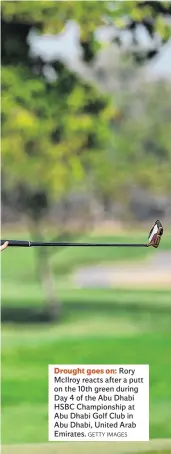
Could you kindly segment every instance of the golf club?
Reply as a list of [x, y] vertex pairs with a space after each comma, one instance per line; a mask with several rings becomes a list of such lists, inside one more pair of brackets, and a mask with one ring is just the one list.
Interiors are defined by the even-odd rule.
[[37, 242], [25, 240], [5, 240], [1, 240], [1, 245], [2, 245], [7, 241], [8, 241], [8, 246], [15, 247], [33, 247], [44, 246], [48, 247], [49, 246], [54, 247], [58, 246], [85, 247], [95, 247], [93, 246], [100, 247], [147, 247], [151, 246], [155, 248], [159, 247], [160, 240], [163, 233], [163, 228], [161, 223], [158, 219], [152, 227], [149, 234], [148, 238], [148, 242], [143, 244], [131, 243], [105, 243], [77, 242], [79, 243], [73, 242]]

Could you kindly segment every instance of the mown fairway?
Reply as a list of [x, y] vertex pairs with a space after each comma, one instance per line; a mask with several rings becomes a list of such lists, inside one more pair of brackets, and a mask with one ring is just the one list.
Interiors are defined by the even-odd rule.
[[[2, 329], [2, 442], [6, 444], [31, 443], [47, 443], [47, 368], [49, 363], [92, 364], [140, 364], [144, 363], [150, 365], [150, 438], [171, 438], [171, 329], [171, 291], [159, 291], [111, 289], [92, 289], [82, 290], [72, 289], [70, 281], [65, 273], [59, 276], [57, 272], [60, 262], [67, 263], [67, 259], [63, 255], [69, 253], [70, 269], [77, 264], [78, 256], [71, 267], [72, 255], [71, 250], [66, 250], [53, 256], [56, 271], [56, 285], [63, 303], [62, 320], [56, 325], [32, 326], [24, 326], [4, 325]], [[33, 251], [18, 250], [8, 250], [3, 254], [2, 263], [2, 304], [21, 305], [42, 304], [42, 294], [34, 272], [34, 259]], [[107, 252], [104, 257], [96, 258], [96, 262], [107, 260]], [[84, 262], [84, 254], [79, 259]], [[89, 264], [87, 256], [85, 262]], [[89, 259], [91, 264], [92, 255]]]
[[169, 328], [171, 318], [160, 317], [164, 329], [158, 332], [159, 322], [156, 317], [153, 324], [148, 318], [142, 322], [139, 317], [133, 317], [114, 315], [101, 316], [94, 313], [85, 317], [77, 317], [76, 321], [65, 322], [59, 326], [45, 327], [3, 327], [2, 336], [2, 440], [5, 443], [47, 442], [47, 368], [49, 363], [92, 364], [139, 364], [143, 363], [150, 364], [150, 436], [154, 438], [159, 437], [164, 438], [171, 437], [171, 390], [170, 386], [171, 378], [170, 360], [171, 356], [171, 334]]
[[104, 452], [107, 454], [126, 454], [128, 453], [133, 454], [137, 454], [139, 453], [144, 454], [149, 452], [151, 454], [171, 454], [171, 440], [151, 440], [150, 442], [130, 443], [132, 442], [126, 443], [97, 443], [65, 443], [55, 444], [55, 443], [31, 445], [3, 446], [2, 449], [2, 454], [23, 454], [23, 452], [26, 454], [30, 454], [30, 448], [32, 454], [87, 454], [87, 449], [90, 454], [103, 454]]

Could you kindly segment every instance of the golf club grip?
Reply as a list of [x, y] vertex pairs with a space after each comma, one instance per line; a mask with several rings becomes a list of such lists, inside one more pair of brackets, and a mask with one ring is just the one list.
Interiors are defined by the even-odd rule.
[[1, 246], [7, 241], [8, 241], [8, 248], [9, 246], [16, 247], [28, 247], [30, 246], [30, 242], [25, 240], [0, 240]]

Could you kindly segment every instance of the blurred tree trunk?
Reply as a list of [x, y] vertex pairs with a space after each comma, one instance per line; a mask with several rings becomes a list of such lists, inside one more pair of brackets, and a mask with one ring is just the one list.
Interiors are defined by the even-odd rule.
[[[54, 277], [53, 276], [53, 272], [50, 260], [50, 254], [48, 248], [44, 247], [35, 247], [34, 249], [36, 260], [37, 273], [38, 277], [43, 289], [46, 300], [46, 305], [51, 314], [56, 318], [60, 317], [61, 309], [61, 303], [56, 293]], [[38, 222], [32, 222], [30, 228], [31, 235], [32, 241], [44, 241], [44, 238], [41, 232], [41, 228]]]

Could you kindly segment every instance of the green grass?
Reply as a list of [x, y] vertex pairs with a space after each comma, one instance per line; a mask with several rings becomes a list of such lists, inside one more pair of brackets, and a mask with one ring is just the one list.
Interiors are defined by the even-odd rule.
[[[151, 290], [97, 289], [74, 289], [67, 273], [82, 264], [103, 263], [121, 260], [136, 260], [145, 258], [145, 254], [156, 254], [156, 250], [134, 249], [131, 254], [125, 249], [94, 248], [86, 249], [74, 249], [69, 248], [53, 252], [52, 257], [56, 279], [56, 291], [63, 303], [62, 319], [58, 325], [32, 326], [3, 326], [2, 331], [2, 442], [7, 444], [47, 442], [47, 367], [49, 363], [87, 363], [91, 364], [106, 363], [135, 364], [150, 363], [150, 437], [155, 438], [171, 438], [171, 329], [171, 292], [167, 290]], [[31, 305], [41, 305], [44, 301], [44, 294], [37, 280], [34, 254], [36, 250], [14, 249], [9, 248], [2, 255], [2, 304], [22, 306]], [[120, 236], [100, 238], [94, 240], [111, 241], [144, 241], [143, 235], [134, 235], [124, 238]], [[166, 236], [161, 243], [161, 250], [171, 249], [170, 237]], [[10, 237], [18, 238], [11, 233]], [[27, 234], [21, 237], [29, 238]]]
[[[87, 448], [89, 453], [89, 454], [96, 453], [100, 454], [105, 452], [107, 454], [122, 454], [126, 453], [137, 454], [139, 453], [144, 454], [148, 452], [151, 454], [171, 454], [171, 448], [169, 450], [169, 443], [165, 443], [164, 439], [162, 444], [157, 441], [159, 440], [155, 440], [154, 443], [141, 442], [127, 443], [123, 442], [115, 443], [98, 443], [100, 442], [92, 443], [73, 443], [66, 443], [54, 444], [56, 443], [43, 444], [31, 445], [31, 454], [87, 454]], [[30, 446], [28, 443], [27, 445], [9, 446], [2, 446], [2, 454], [30, 454]], [[155, 448], [157, 445], [160, 446], [157, 450]]]
[[[171, 454], [171, 448], [169, 449], [164, 449], [166, 450], [161, 449], [157, 450], [147, 450], [151, 453], [149, 454]], [[135, 454], [139, 454], [137, 453], [141, 451], [138, 451], [138, 449], [137, 447], [137, 452], [136, 450]], [[146, 451], [141, 453], [144, 454], [146, 454], [144, 453], [148, 451]]]
[[2, 443], [47, 442], [47, 368], [49, 363], [78, 364], [140, 364], [144, 363], [150, 365], [150, 438], [171, 438], [171, 390], [170, 386], [171, 380], [171, 342], [170, 323], [162, 330], [158, 331], [156, 324], [152, 325], [148, 320], [137, 320], [127, 316], [98, 316], [97, 312], [79, 319], [50, 327], [14, 327], [8, 328], [3, 326], [2, 335]]
[[[140, 290], [128, 289], [122, 289], [118, 288], [114, 289], [101, 289], [97, 288], [89, 289], [76, 289], [72, 288], [71, 284], [64, 281], [56, 284], [56, 294], [62, 302], [64, 307], [71, 310], [92, 310], [96, 309], [104, 311], [108, 310], [116, 310], [130, 307], [134, 309], [144, 310], [144, 308], [153, 312], [159, 310], [168, 311], [171, 307], [171, 290], [148, 290], [144, 289]], [[41, 305], [45, 302], [43, 290], [41, 288], [38, 283], [30, 284], [21, 282], [19, 286], [17, 283], [10, 285], [6, 282], [2, 282], [2, 301], [3, 305], [20, 306], [30, 306]]]
[[[107, 263], [111, 262], [142, 259], [157, 253], [155, 249], [132, 249], [130, 255], [130, 250], [123, 248], [63, 248], [62, 250], [54, 249], [51, 258], [53, 266], [57, 296], [65, 303], [74, 303], [82, 301], [86, 306], [90, 300], [99, 304], [104, 301], [107, 303], [120, 304], [131, 304], [141, 305], [144, 301], [147, 305], [151, 304], [151, 291], [136, 292], [129, 290], [114, 289], [74, 290], [72, 282], [67, 273], [82, 265], [91, 265], [94, 263]], [[9, 248], [1, 255], [2, 261], [1, 273], [2, 281], [2, 305], [41, 305], [45, 302], [45, 298], [43, 290], [38, 279], [36, 265], [36, 250], [31, 248], [27, 250], [23, 248]], [[104, 237], [94, 237], [95, 241], [127, 241], [143, 241], [143, 235], [134, 233], [127, 236], [119, 235]], [[155, 302], [157, 306], [160, 304], [165, 305], [169, 305], [171, 301], [170, 291], [156, 291], [155, 296]], [[161, 249], [171, 249], [171, 241], [169, 235], [165, 237], [161, 243]], [[15, 235], [11, 233], [10, 237], [17, 238], [30, 238], [27, 233]]]
[[[58, 276], [64, 275], [77, 267], [84, 265], [89, 265], [99, 263], [106, 263], [122, 261], [132, 261], [144, 259], [157, 253], [155, 249], [135, 248], [131, 250], [127, 248], [102, 248], [98, 247], [92, 248], [67, 248], [62, 248], [51, 249], [52, 258], [55, 274]], [[36, 252], [34, 248], [27, 249], [23, 248], [8, 248], [2, 256], [2, 280], [8, 282], [12, 280], [15, 282], [21, 282], [21, 280], [31, 283], [37, 281], [37, 275], [35, 262]], [[88, 236], [83, 238], [83, 241], [112, 242], [145, 242], [144, 235], [135, 233], [130, 235], [99, 236], [93, 237]], [[162, 238], [160, 250], [171, 250], [171, 236], [168, 235]], [[30, 239], [30, 237], [27, 233], [23, 234], [14, 235], [11, 233], [10, 237], [23, 239], [25, 238]]]
[[[143, 304], [152, 305], [152, 298], [156, 305], [169, 305], [171, 301], [170, 291], [148, 291], [136, 292], [132, 290], [116, 289], [86, 289], [84, 290], [74, 289], [71, 280], [67, 274], [81, 265], [91, 265], [94, 263], [105, 263], [126, 260], [135, 260], [142, 259], [158, 253], [153, 249], [132, 249], [130, 255], [130, 250], [123, 248], [68, 248], [60, 250], [53, 251], [51, 260], [53, 264], [56, 288], [56, 293], [63, 302], [69, 304], [69, 302], [80, 305], [80, 301], [86, 305], [93, 300], [93, 303], [101, 304], [103, 302], [116, 304], [133, 304], [139, 305]], [[38, 280], [37, 275], [35, 256], [35, 249], [13, 248], [9, 248], [2, 255], [2, 304], [19, 305], [28, 305], [42, 304], [44, 301], [44, 293]], [[134, 233], [127, 236], [116, 235], [112, 237], [96, 237], [94, 241], [143, 241], [143, 235]], [[171, 249], [171, 237], [166, 235], [161, 243], [161, 250]], [[10, 237], [20, 238], [29, 238], [29, 235], [27, 234], [10, 235]]]
[[101, 454], [107, 453], [105, 454], [125, 454], [123, 453], [137, 454], [139, 453], [144, 454], [148, 452], [151, 454], [171, 454], [171, 447], [169, 450], [169, 446], [171, 446], [171, 442], [164, 440], [161, 444], [161, 440], [155, 440], [148, 442], [132, 442], [107, 443], [103, 442], [89, 443], [67, 443], [69, 442], [57, 444], [55, 443], [43, 444], [39, 444], [31, 445], [27, 444], [23, 445], [5, 446], [2, 447], [2, 454], [30, 454], [30, 447], [31, 449], [31, 454], [87, 454], [87, 449], [90, 454], [96, 453]]

